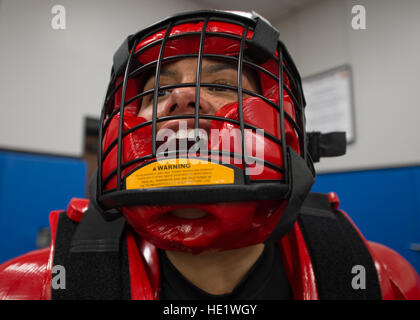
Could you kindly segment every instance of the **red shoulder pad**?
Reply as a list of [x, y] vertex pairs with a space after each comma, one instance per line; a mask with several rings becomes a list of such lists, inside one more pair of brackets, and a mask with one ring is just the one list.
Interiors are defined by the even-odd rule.
[[89, 205], [89, 201], [88, 199], [76, 198], [72, 198], [67, 208], [67, 216], [72, 220], [76, 222], [80, 222], [84, 214], [87, 210]]
[[329, 202], [331, 203], [332, 208], [336, 210], [338, 209], [340, 205], [340, 201], [337, 194], [334, 192], [329, 192], [328, 195]]
[[0, 300], [41, 300], [48, 299], [49, 287], [49, 276], [47, 267], [50, 253], [49, 247], [44, 249], [36, 250], [25, 254], [10, 260], [0, 265]]
[[[47, 248], [30, 252], [10, 260], [0, 265], [0, 299], [27, 300], [39, 300], [50, 299], [51, 267], [53, 255], [58, 218], [62, 211], [54, 211], [50, 213], [51, 244], [50, 248]], [[69, 218], [76, 222], [80, 222], [83, 215], [87, 210], [89, 203], [88, 199], [73, 198], [70, 202], [67, 208], [67, 214]]]
[[376, 266], [381, 284], [384, 299], [407, 300], [420, 300], [420, 278], [418, 274], [408, 261], [395, 251], [381, 244], [373, 242], [368, 242], [371, 253], [375, 261], [375, 266]]

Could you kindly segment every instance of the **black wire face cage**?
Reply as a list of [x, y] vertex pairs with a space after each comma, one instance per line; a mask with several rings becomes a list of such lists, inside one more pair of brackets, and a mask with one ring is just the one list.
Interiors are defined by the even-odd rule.
[[[208, 10], [177, 15], [166, 19], [128, 37], [115, 54], [111, 77], [101, 114], [101, 123], [98, 161], [97, 194], [97, 201], [106, 208], [115, 208], [123, 206], [184, 203], [205, 203], [275, 199], [286, 199], [290, 193], [291, 180], [285, 132], [285, 118], [290, 123], [299, 140], [300, 155], [309, 164], [311, 160], [307, 155], [304, 110], [305, 102], [302, 89], [300, 76], [285, 46], [279, 39], [279, 32], [258, 15], [248, 17], [222, 11]], [[246, 152], [244, 129], [259, 129], [244, 121], [243, 108], [243, 94], [261, 99], [278, 112], [280, 137], [276, 137], [264, 131], [264, 139], [268, 139], [281, 146], [284, 168], [263, 159], [253, 159], [281, 173], [282, 179], [258, 180], [253, 179], [238, 167], [229, 166], [235, 170], [234, 183], [213, 185], [161, 187], [138, 189], [127, 189], [123, 170], [137, 163], [137, 168], [157, 160], [157, 123], [164, 121], [186, 119], [194, 119], [197, 135], [200, 119], [223, 121], [239, 126], [242, 141], [240, 154], [224, 151], [210, 151], [206, 160], [212, 161], [210, 156], [215, 153], [220, 156], [240, 157], [245, 167], [248, 162], [246, 158], [253, 158]], [[238, 120], [212, 115], [200, 114], [200, 88], [207, 87], [219, 88], [237, 91]], [[186, 86], [195, 87], [195, 110], [194, 114], [157, 117], [159, 90], [170, 90]], [[278, 83], [278, 87], [285, 90], [293, 102], [296, 121], [284, 111], [283, 90], [278, 90], [278, 104], [259, 93], [249, 91], [242, 88], [242, 72], [244, 68], [265, 74]], [[238, 41], [240, 48], [238, 56], [205, 53], [203, 49], [205, 39], [211, 34], [206, 28], [209, 23], [215, 21], [232, 24], [243, 28], [243, 36], [220, 32], [211, 32], [212, 37], [217, 36]], [[196, 84], [172, 84], [159, 87], [159, 77], [164, 63], [182, 58], [196, 58], [197, 62]], [[204, 58], [223, 59], [237, 66], [237, 86], [201, 82], [201, 66]], [[147, 126], [151, 127], [152, 137], [151, 154], [139, 157], [124, 163], [122, 154], [124, 137]], [[152, 119], [124, 130], [124, 113], [128, 105], [140, 100], [147, 95], [153, 95], [153, 115]], [[199, 37], [199, 49], [197, 53], [172, 56], [164, 56], [165, 45], [173, 39], [192, 35]], [[151, 72], [155, 75], [154, 88], [146, 91], [140, 90], [135, 96], [126, 98], [128, 81]], [[112, 120], [119, 115], [119, 123], [118, 136], [104, 149], [104, 136]], [[203, 26], [200, 32], [191, 32], [171, 35], [171, 30], [174, 26], [201, 22]], [[111, 152], [111, 148], [116, 148], [117, 152], [115, 170], [103, 177], [103, 164]], [[158, 56], [156, 60], [143, 64], [138, 61], [137, 57], [155, 45], [158, 49]], [[269, 59], [274, 59], [278, 65], [278, 77], [260, 65]], [[138, 43], [159, 32], [165, 36], [136, 50]], [[116, 188], [106, 190], [105, 185], [116, 176]], [[121, 102], [118, 108], [114, 107], [118, 90], [121, 92]], [[289, 87], [285, 85], [283, 74], [289, 78]], [[172, 154], [175, 158], [184, 151], [177, 150]], [[252, 39], [246, 38], [249, 31], [253, 32]]]

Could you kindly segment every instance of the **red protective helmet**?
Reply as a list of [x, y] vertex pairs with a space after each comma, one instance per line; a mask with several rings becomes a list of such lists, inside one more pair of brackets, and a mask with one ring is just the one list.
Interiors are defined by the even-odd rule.
[[[116, 53], [109, 86], [101, 116], [100, 145], [96, 194], [96, 201], [104, 210], [104, 217], [112, 217], [111, 211], [122, 213], [130, 225], [142, 237], [162, 249], [186, 251], [196, 253], [209, 249], [224, 250], [238, 248], [278, 238], [290, 230], [296, 220], [299, 209], [314, 180], [313, 164], [307, 153], [304, 111], [305, 103], [299, 74], [284, 45], [279, 40], [279, 33], [264, 19], [256, 14], [241, 14], [212, 10], [186, 13], [170, 17], [128, 37]], [[194, 58], [196, 62], [194, 83], [173, 83], [162, 85], [159, 80], [164, 67], [177, 61]], [[206, 83], [201, 80], [203, 61], [218, 60], [235, 67], [238, 81], [235, 85], [214, 82]], [[194, 89], [194, 95], [187, 100], [191, 112], [159, 113], [160, 96], [186, 87]], [[235, 101], [227, 103], [212, 114], [201, 111], [206, 103], [202, 91], [206, 89], [216, 92], [223, 90], [235, 94]], [[158, 127], [164, 123], [182, 123], [189, 127], [188, 136], [160, 139]], [[171, 214], [176, 210], [197, 209], [207, 212], [205, 216], [198, 219], [185, 219]], [[242, 76], [246, 69], [254, 74], [259, 86], [257, 92], [242, 87]], [[140, 115], [142, 102], [149, 94], [152, 107], [149, 119]], [[160, 148], [170, 140], [179, 142], [170, 150]], [[199, 134], [204, 122], [206, 132], [212, 135], [206, 140]], [[144, 86], [151, 78], [155, 84], [150, 90]], [[182, 144], [181, 140], [191, 140], [194, 144]], [[177, 107], [177, 102], [172, 100], [172, 110]]]

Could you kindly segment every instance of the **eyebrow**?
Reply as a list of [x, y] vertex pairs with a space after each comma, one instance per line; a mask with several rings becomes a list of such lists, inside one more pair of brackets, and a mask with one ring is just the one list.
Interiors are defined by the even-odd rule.
[[237, 67], [231, 64], [227, 63], [215, 63], [208, 65], [202, 69], [202, 72], [205, 73], [215, 73], [226, 70], [232, 70], [237, 71]]
[[[226, 70], [230, 70], [237, 71], [237, 67], [233, 65], [228, 63], [212, 63], [203, 68], [202, 69], [202, 73], [211, 73], [209, 74], [215, 73]], [[164, 67], [163, 67], [160, 72], [160, 76], [164, 76], [173, 77], [177, 75], [177, 72]], [[155, 74], [151, 74], [152, 77]]]
[[[164, 67], [160, 70], [160, 76], [172, 76], [172, 77], [177, 75], [177, 72], [171, 70]], [[155, 76], [155, 73], [153, 73], [153, 76]]]
[[[161, 70], [160, 69], [159, 77], [165, 76], [168, 77], [174, 77], [178, 74], [176, 72], [168, 69], [163, 66]], [[154, 81], [156, 74], [156, 68], [152, 69], [146, 77], [145, 85], [146, 84], [152, 80]]]
[[[218, 62], [207, 65], [203, 68], [202, 69], [202, 73], [211, 74], [226, 70], [230, 70], [237, 71], [237, 67], [229, 63]], [[177, 72], [172, 70], [163, 65], [160, 71], [159, 77], [163, 76], [166, 77], [175, 77], [177, 74]], [[155, 78], [155, 68], [149, 75], [147, 78], [146, 82], [150, 81], [150, 80]]]

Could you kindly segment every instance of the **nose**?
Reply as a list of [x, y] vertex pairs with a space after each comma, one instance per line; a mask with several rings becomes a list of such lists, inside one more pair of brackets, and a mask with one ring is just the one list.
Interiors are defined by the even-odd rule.
[[[165, 115], [190, 114], [194, 114], [196, 106], [196, 87], [181, 87], [179, 88], [173, 89], [162, 110]], [[211, 108], [207, 100], [202, 97], [200, 93], [199, 114], [207, 114]]]

